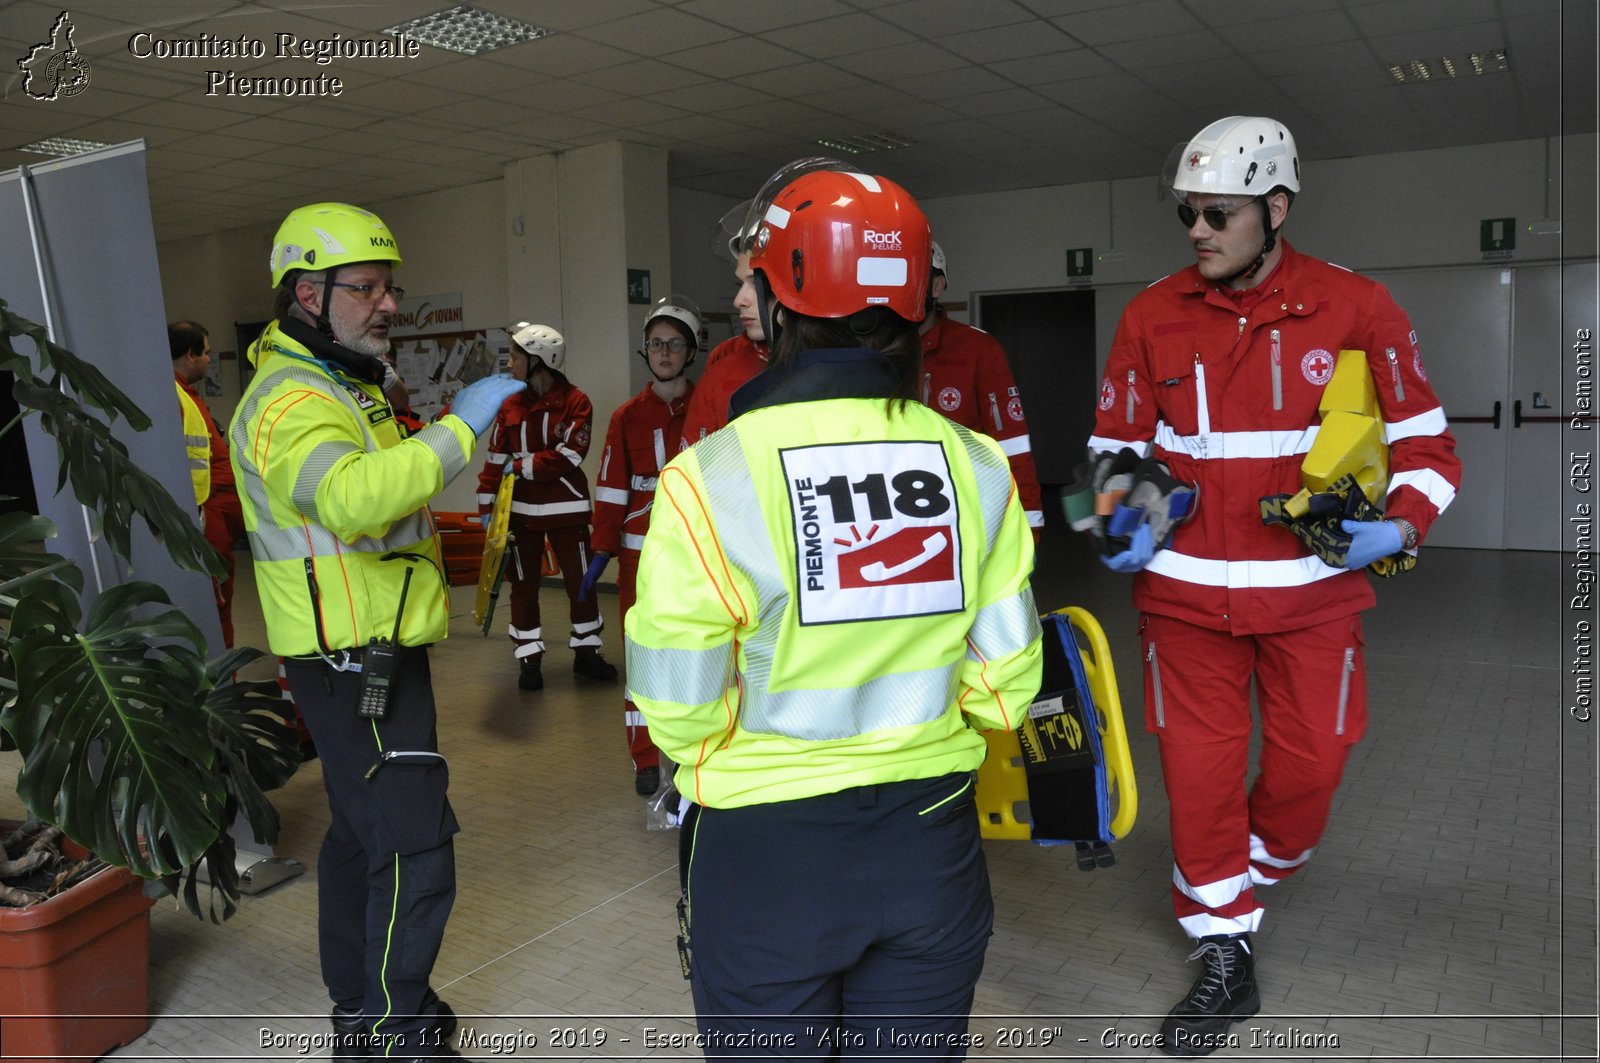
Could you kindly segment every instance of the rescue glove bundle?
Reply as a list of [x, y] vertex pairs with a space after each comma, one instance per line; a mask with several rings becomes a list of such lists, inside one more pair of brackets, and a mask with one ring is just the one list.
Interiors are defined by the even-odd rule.
[[1074, 482], [1061, 490], [1062, 504], [1070, 526], [1093, 536], [1102, 560], [1113, 572], [1136, 572], [1146, 566], [1154, 553], [1168, 544], [1176, 527], [1195, 511], [1196, 489], [1173, 478], [1165, 464], [1153, 458], [1143, 459], [1129, 447], [1119, 451], [1091, 454], [1091, 460], [1076, 467]]
[[1284, 507], [1292, 495], [1284, 494], [1262, 497], [1260, 504], [1263, 525], [1283, 525], [1326, 564], [1332, 567], [1355, 569], [1368, 566], [1378, 576], [1387, 578], [1409, 570], [1416, 565], [1416, 556], [1401, 551], [1401, 534], [1367, 499], [1353, 475], [1346, 475], [1331, 485], [1328, 491], [1310, 495], [1304, 516], [1290, 517]]

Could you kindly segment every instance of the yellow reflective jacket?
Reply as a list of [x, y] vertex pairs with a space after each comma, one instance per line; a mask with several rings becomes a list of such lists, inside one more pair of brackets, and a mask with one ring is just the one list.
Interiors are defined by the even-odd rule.
[[210, 496], [211, 487], [210, 464], [210, 435], [205, 419], [195, 401], [175, 378], [175, 384], [183, 420], [183, 431], [188, 469], [190, 473], [197, 507], [203, 505]]
[[427, 502], [466, 465], [474, 445], [473, 430], [458, 418], [450, 416], [403, 439], [379, 385], [354, 379], [286, 333], [283, 322], [273, 322], [251, 350], [258, 371], [240, 401], [229, 429], [229, 444], [272, 652], [289, 656], [361, 647], [374, 638], [392, 639], [403, 589], [405, 596], [398, 642], [406, 646], [425, 645], [447, 636], [448, 590], [438, 537]]
[[660, 475], [638, 571], [638, 598], [625, 620], [629, 695], [641, 709], [659, 748], [681, 766], [677, 785], [690, 799], [712, 808], [793, 800], [864, 785], [918, 779], [977, 769], [986, 745], [977, 728], [1015, 728], [1040, 685], [1041, 632], [1030, 588], [1034, 541], [999, 444], [915, 403], [891, 414], [884, 399], [894, 371], [874, 352], [813, 351], [751, 410], [680, 455]]

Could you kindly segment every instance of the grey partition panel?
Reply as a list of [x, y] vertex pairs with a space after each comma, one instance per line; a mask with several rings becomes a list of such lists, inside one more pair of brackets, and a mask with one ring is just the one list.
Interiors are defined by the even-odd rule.
[[[166, 319], [148, 199], [143, 142], [134, 142], [46, 164], [0, 173], [0, 238], [9, 252], [0, 258], [0, 294], [17, 313], [43, 324], [50, 318], [54, 340], [93, 363], [151, 417], [148, 431], [134, 433], [120, 418], [112, 428], [139, 466], [157, 478], [180, 504], [193, 499], [165, 330]], [[68, 489], [56, 495], [57, 468], [54, 443], [30, 416], [24, 423], [32, 475], [42, 514], [54, 521], [61, 535], [52, 548], [84, 566], [88, 593], [135, 578], [156, 582], [199, 625], [214, 653], [222, 648], [220, 624], [209, 578], [178, 568], [140, 520], [135, 523], [132, 567], [117, 563], [103, 542], [92, 542], [84, 511]], [[34, 209], [30, 220], [25, 184], [30, 185]]]

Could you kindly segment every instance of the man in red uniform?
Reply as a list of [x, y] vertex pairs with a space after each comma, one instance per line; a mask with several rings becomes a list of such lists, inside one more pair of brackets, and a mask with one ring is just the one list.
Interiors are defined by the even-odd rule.
[[491, 510], [502, 476], [516, 476], [510, 519], [510, 634], [521, 669], [518, 686], [525, 691], [543, 689], [542, 658], [545, 651], [539, 603], [543, 546], [547, 537], [559, 564], [570, 603], [571, 632], [569, 644], [575, 651], [573, 672], [599, 680], [616, 680], [618, 670], [600, 655], [602, 622], [596, 602], [580, 600], [581, 582], [590, 562], [589, 525], [591, 506], [587, 480], [581, 465], [589, 447], [593, 413], [590, 399], [564, 376], [565, 346], [561, 333], [546, 325], [523, 323], [513, 327], [509, 372], [513, 379], [528, 381], [528, 388], [506, 400], [492, 429], [477, 498], [481, 515]]
[[[660, 470], [678, 451], [686, 412], [696, 388], [684, 374], [697, 353], [700, 321], [697, 309], [683, 297], [669, 296], [653, 309], [644, 326], [644, 347], [640, 352], [654, 379], [643, 390], [616, 410], [610, 421], [595, 490], [595, 511], [592, 541], [595, 553], [579, 595], [586, 600], [612, 556], [619, 557], [618, 583], [620, 620], [624, 623], [635, 598], [637, 568]], [[638, 707], [625, 696], [625, 727], [637, 793], [644, 797], [655, 793], [660, 784], [660, 756]]]
[[196, 386], [205, 376], [211, 360], [211, 348], [208, 331], [200, 324], [190, 321], [176, 321], [168, 326], [173, 369], [177, 383], [193, 401], [205, 422], [210, 440], [210, 492], [202, 506], [203, 532], [208, 542], [226, 561], [226, 576], [213, 582], [225, 648], [234, 643], [232, 611], [235, 566], [234, 546], [244, 531], [244, 519], [226, 443], [222, 438], [209, 409]]
[[[1380, 284], [1298, 252], [1277, 236], [1301, 183], [1297, 150], [1288, 130], [1271, 118], [1231, 117], [1207, 126], [1185, 148], [1172, 185], [1197, 263], [1152, 285], [1132, 300], [1119, 323], [1101, 389], [1091, 453], [1133, 448], [1165, 462], [1177, 481], [1199, 485], [1197, 511], [1158, 553], [1146, 528], [1106, 564], [1117, 571], [1136, 571], [1132, 600], [1142, 613], [1147, 725], [1159, 738], [1175, 861], [1172, 895], [1179, 924], [1200, 945], [1190, 958], [1205, 961], [1200, 979], [1162, 1024], [1162, 1048], [1170, 1054], [1201, 1055], [1226, 1042], [1228, 1027], [1259, 1010], [1251, 940], [1263, 914], [1256, 888], [1279, 882], [1307, 862], [1321, 837], [1349, 747], [1362, 737], [1367, 718], [1360, 612], [1376, 602], [1363, 567], [1415, 547], [1456, 493], [1461, 471], [1443, 409], [1427, 381], [1416, 336], [1405, 314]], [[1301, 465], [1317, 433], [1319, 402], [1341, 348], [1365, 351], [1391, 453], [1385, 520], [1343, 523], [1351, 542], [1342, 568], [1325, 562], [1282, 528], [1263, 525], [1259, 499], [1301, 488]], [[1253, 684], [1263, 722], [1258, 777], [1246, 791]]]
[[919, 325], [923, 358], [923, 402], [956, 423], [994, 438], [1006, 453], [1027, 518], [1037, 540], [1044, 526], [1041, 496], [1022, 402], [1004, 350], [992, 336], [967, 324], [950, 320], [937, 304], [947, 287], [945, 256], [938, 242], [933, 243], [929, 298], [930, 312]]
[[711, 352], [698, 385], [690, 398], [679, 446], [684, 449], [727, 424], [729, 399], [736, 390], [766, 367], [769, 352], [760, 322], [748, 250], [739, 250], [736, 255], [735, 276], [740, 286], [734, 300], [742, 332], [719, 344]]

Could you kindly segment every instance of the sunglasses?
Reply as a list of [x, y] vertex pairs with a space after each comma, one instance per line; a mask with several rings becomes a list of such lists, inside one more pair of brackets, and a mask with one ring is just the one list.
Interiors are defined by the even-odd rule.
[[1207, 225], [1211, 230], [1219, 232], [1225, 230], [1229, 217], [1256, 202], [1252, 201], [1229, 208], [1213, 207], [1197, 209], [1186, 203], [1178, 203], [1177, 213], [1185, 228], [1192, 228], [1198, 218], [1203, 217]]

